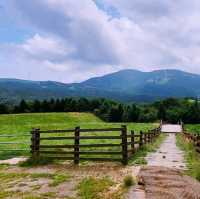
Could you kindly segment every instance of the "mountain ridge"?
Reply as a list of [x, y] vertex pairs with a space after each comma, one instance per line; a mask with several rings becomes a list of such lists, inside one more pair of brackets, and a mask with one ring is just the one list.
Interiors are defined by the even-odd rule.
[[0, 78], [0, 98], [10, 101], [18, 101], [22, 99], [32, 100], [37, 99], [64, 98], [62, 97], [103, 97], [121, 101], [129, 102], [133, 101], [140, 102], [146, 102], [169, 97], [195, 97], [200, 95], [200, 75], [186, 72], [180, 70], [174, 69], [155, 70], [150, 72], [143, 72], [138, 70], [126, 69], [98, 77], [94, 77], [79, 83], [63, 83], [55, 81], [40, 81], [26, 80], [7, 78]]

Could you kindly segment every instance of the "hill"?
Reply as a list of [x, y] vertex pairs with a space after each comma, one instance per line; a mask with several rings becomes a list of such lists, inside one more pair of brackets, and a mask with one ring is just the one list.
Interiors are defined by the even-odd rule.
[[195, 97], [200, 95], [200, 75], [185, 72], [177, 70], [160, 70], [149, 72], [143, 72], [135, 70], [124, 70], [99, 77], [92, 78], [83, 82], [79, 83], [66, 84], [57, 82], [49, 81], [34, 81], [11, 79], [0, 79], [0, 96], [6, 100], [18, 101], [23, 98], [31, 100], [34, 99], [48, 99], [53, 97], [57, 98], [68, 97], [66, 96], [75, 97], [103, 97], [128, 102], [132, 101], [141, 102], [145, 102], [152, 101], [158, 99], [162, 99], [168, 97]]

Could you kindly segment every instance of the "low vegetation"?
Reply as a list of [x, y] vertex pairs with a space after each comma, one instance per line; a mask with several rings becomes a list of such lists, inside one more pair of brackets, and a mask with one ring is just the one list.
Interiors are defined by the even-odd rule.
[[57, 185], [58, 186], [63, 183], [68, 182], [71, 178], [69, 174], [63, 174], [59, 172], [53, 173], [47, 173], [49, 172], [42, 173], [38, 173], [16, 172], [8, 172], [5, 170], [1, 170], [0, 173], [0, 180], [1, 178], [0, 185], [1, 188], [0, 193], [0, 199], [9, 198], [12, 196], [14, 198], [35, 199], [45, 199], [54, 198], [56, 197], [56, 193], [52, 191], [41, 191], [40, 190], [43, 185], [50, 188], [47, 190], [50, 190], [51, 187], [55, 188], [51, 190], [56, 190]]
[[128, 175], [124, 177], [123, 183], [125, 188], [130, 188], [128, 187], [132, 186], [136, 184], [136, 179], [134, 179], [132, 175]]
[[161, 134], [154, 142], [146, 145], [144, 145], [136, 151], [132, 157], [129, 162], [130, 164], [139, 165], [143, 165], [147, 164], [147, 162], [145, 158], [146, 157], [148, 153], [153, 152], [158, 148], [159, 148], [159, 147], [164, 140], [166, 136], [165, 134]]
[[83, 179], [80, 183], [77, 188], [78, 188], [79, 196], [83, 199], [100, 199], [104, 198], [102, 196], [103, 192], [107, 191], [113, 184], [112, 180], [106, 177], [104, 178], [96, 179], [92, 177], [88, 177], [90, 178]]
[[187, 124], [186, 126], [185, 124], [186, 131], [190, 133], [196, 134], [200, 134], [200, 124]]
[[199, 153], [197, 153], [192, 143], [186, 141], [184, 137], [181, 135], [177, 135], [177, 144], [185, 153], [185, 157], [187, 164], [188, 171], [187, 169], [186, 174], [187, 174], [195, 178], [200, 181], [200, 158]]
[[[30, 154], [30, 144], [31, 144], [30, 140], [31, 136], [30, 132], [33, 127], [43, 129], [41, 130], [60, 129], [73, 129], [77, 126], [81, 126], [81, 128], [98, 128], [117, 127], [121, 127], [121, 125], [127, 125], [129, 131], [133, 129], [137, 132], [141, 130], [146, 131], [155, 127], [157, 124], [153, 124], [149, 123], [145, 124], [139, 123], [107, 123], [102, 121], [102, 120], [90, 113], [79, 113], [73, 112], [75, 113], [38, 113], [20, 114], [0, 115], [0, 135], [6, 134], [14, 137], [4, 138], [0, 137], [0, 142], [16, 142], [16, 145], [0, 145], [0, 159], [7, 159], [11, 157], [22, 156]], [[29, 165], [33, 166], [35, 162], [30, 160], [23, 165], [27, 166]], [[55, 142], [51, 141], [44, 141], [45, 144], [52, 143], [62, 144], [63, 142], [59, 141]], [[49, 162], [48, 160], [42, 159], [39, 164], [45, 164]], [[21, 149], [27, 151], [9, 151], [6, 149]], [[91, 144], [95, 142], [95, 140], [87, 140], [87, 144], [91, 143]], [[109, 142], [115, 142], [117, 141], [105, 140], [101, 140], [105, 143]], [[115, 135], [120, 132], [111, 132], [110, 135]], [[65, 144], [67, 143], [65, 140]]]

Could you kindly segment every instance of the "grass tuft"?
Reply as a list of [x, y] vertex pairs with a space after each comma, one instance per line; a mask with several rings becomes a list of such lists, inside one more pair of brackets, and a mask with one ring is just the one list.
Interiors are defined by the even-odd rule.
[[146, 162], [145, 157], [146, 157], [148, 153], [153, 152], [155, 152], [158, 147], [159, 147], [166, 137], [166, 135], [165, 134], [161, 134], [156, 140], [155, 142], [145, 145], [144, 145], [137, 151], [136, 152], [132, 157], [130, 161], [131, 166], [132, 164], [137, 165], [145, 165], [147, 164], [147, 160]]
[[109, 189], [109, 187], [113, 185], [113, 183], [110, 179], [106, 177], [104, 178], [98, 179], [91, 177], [90, 177], [82, 180], [78, 186], [78, 188], [79, 196], [83, 199], [99, 199], [103, 198], [101, 196], [102, 192], [103, 192]]
[[59, 174], [57, 174], [52, 177], [53, 181], [50, 185], [49, 183], [49, 186], [57, 186], [62, 183], [67, 181], [71, 178], [70, 177], [69, 175]]
[[136, 184], [136, 180], [134, 179], [132, 175], [129, 175], [125, 176], [125, 177], [123, 181], [124, 187], [129, 188], [131, 186], [135, 185]]
[[177, 134], [177, 146], [185, 152], [185, 157], [187, 164], [188, 171], [187, 169], [186, 174], [191, 176], [195, 178], [199, 181], [200, 181], [200, 157], [198, 153], [196, 152], [195, 148], [192, 143], [186, 141], [184, 137], [183, 136], [179, 134], [178, 136]]

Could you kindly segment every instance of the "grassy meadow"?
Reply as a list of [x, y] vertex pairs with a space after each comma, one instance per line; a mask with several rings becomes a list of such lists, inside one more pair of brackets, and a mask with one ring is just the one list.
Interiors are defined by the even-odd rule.
[[200, 124], [187, 124], [189, 125], [185, 125], [186, 130], [191, 133], [195, 133], [196, 135], [196, 133], [199, 134], [200, 134]]
[[[32, 128], [40, 128], [41, 130], [72, 129], [79, 125], [82, 128], [94, 128], [121, 127], [121, 125], [127, 125], [128, 131], [135, 130], [135, 132], [139, 132], [141, 130], [146, 131], [155, 127], [157, 124], [145, 123], [107, 123], [102, 121], [102, 120], [90, 113], [77, 113], [42, 113], [20, 114], [0, 115], [0, 142], [15, 142], [18, 144], [14, 145], [4, 144], [0, 144], [0, 159], [6, 159], [10, 157], [14, 157], [20, 155], [29, 155], [30, 145], [30, 140], [31, 136], [30, 132]], [[73, 140], [70, 141], [68, 140], [61, 141], [43, 141], [42, 145], [43, 144], [48, 144], [51, 142], [51, 144], [73, 144]], [[82, 144], [96, 143], [100, 141], [97, 140], [83, 140]], [[102, 143], [116, 143], [120, 142], [120, 140], [101, 140]], [[63, 134], [50, 134], [53, 136], [61, 136], [65, 135], [68, 136], [73, 135], [69, 133]], [[13, 139], [12, 137], [8, 138], [1, 137], [1, 135], [17, 135]], [[17, 151], [19, 152], [11, 151], [6, 150], [8, 149], [17, 149], [28, 150], [26, 151]], [[110, 132], [110, 135], [119, 135], [120, 132]], [[108, 133], [101, 132], [101, 135], [107, 135]], [[99, 135], [99, 133], [95, 132], [91, 135]], [[114, 146], [111, 150], [118, 150]], [[44, 136], [50, 136], [50, 135], [41, 135]]]

